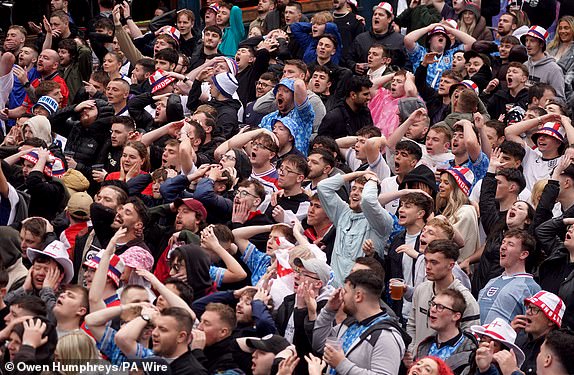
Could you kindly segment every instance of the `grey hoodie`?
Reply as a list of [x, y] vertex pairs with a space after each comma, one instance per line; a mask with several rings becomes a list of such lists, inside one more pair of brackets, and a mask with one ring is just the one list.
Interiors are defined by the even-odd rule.
[[554, 58], [550, 56], [545, 52], [544, 56], [542, 59], [535, 62], [529, 58], [525, 65], [528, 69], [529, 73], [529, 84], [532, 85], [540, 82], [549, 84], [555, 89], [557, 94], [560, 98], [565, 99], [565, 94], [564, 89], [565, 85], [564, 76], [564, 72], [556, 62]]

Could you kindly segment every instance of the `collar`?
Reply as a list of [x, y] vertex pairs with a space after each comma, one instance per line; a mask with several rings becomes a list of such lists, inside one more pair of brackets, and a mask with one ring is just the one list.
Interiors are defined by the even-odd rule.
[[247, 221], [248, 220], [250, 220], [257, 216], [262, 214], [260, 210], [255, 210], [257, 211], [253, 211], [249, 213]]
[[119, 301], [119, 296], [117, 294], [113, 294], [113, 295], [105, 299], [104, 300], [105, 305], [109, 307], [111, 304], [117, 301]]
[[438, 342], [438, 335], [437, 337], [436, 344], [439, 349], [446, 346], [454, 346], [462, 336], [462, 333], [459, 329], [459, 333], [454, 337], [442, 343]]
[[356, 323], [359, 325], [366, 326], [373, 322], [376, 319], [384, 315], [386, 315], [386, 313], [383, 309], [383, 311], [365, 319], [359, 322]]
[[60, 72], [56, 71], [55, 72], [43, 78], [41, 76], [40, 78], [41, 82], [43, 80], [53, 80], [57, 75], [58, 77], [59, 73]]

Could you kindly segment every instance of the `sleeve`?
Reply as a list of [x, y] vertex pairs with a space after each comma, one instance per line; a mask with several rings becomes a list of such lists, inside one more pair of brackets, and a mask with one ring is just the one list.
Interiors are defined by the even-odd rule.
[[420, 65], [415, 72], [415, 84], [420, 96], [426, 101], [436, 96], [436, 91], [428, 85], [426, 81], [428, 72], [428, 67]]
[[337, 337], [336, 332], [334, 327], [333, 329], [333, 323], [335, 319], [336, 312], [329, 311], [327, 308], [323, 308], [319, 313], [316, 320], [314, 325], [313, 334], [312, 347], [314, 352], [321, 354], [323, 353], [323, 349], [327, 338], [330, 337]]
[[[80, 76], [83, 81], [88, 81], [91, 75], [92, 71], [92, 51], [87, 47], [82, 46], [78, 48], [78, 68]], [[71, 100], [74, 98], [70, 98], [70, 102]]]
[[153, 104], [154, 101], [150, 92], [147, 92], [131, 98], [128, 102], [128, 110], [129, 114], [135, 122], [139, 128], [150, 129], [153, 125], [153, 118], [145, 109], [146, 106]]
[[265, 274], [266, 270], [270, 263], [270, 256], [258, 250], [254, 244], [250, 242], [245, 251], [242, 255], [241, 259], [247, 266], [252, 273], [251, 281], [252, 285], [256, 285], [260, 278]]
[[210, 276], [212, 280], [215, 284], [216, 288], [220, 288], [223, 282], [224, 276], [227, 270], [227, 269], [219, 267], [214, 266], [210, 266], [209, 271]]
[[115, 26], [115, 35], [117, 38], [122, 51], [125, 55], [128, 60], [133, 64], [134, 64], [139, 60], [144, 57], [142, 53], [137, 49], [131, 39], [125, 31], [122, 26]]
[[198, 315], [196, 316], [201, 316], [205, 310], [205, 307], [210, 303], [222, 303], [228, 305], [234, 306], [237, 301], [234, 296], [232, 291], [219, 291], [206, 296], [200, 298], [193, 301], [192, 306], [193, 311]]
[[413, 65], [413, 69], [417, 69], [424, 56], [426, 53], [426, 49], [420, 45], [421, 44], [416, 43], [415, 48], [411, 51], [406, 50], [410, 61]]
[[562, 246], [562, 242], [557, 234], [563, 232], [565, 227], [562, 217], [551, 219], [538, 226], [535, 230], [536, 237], [538, 245], [541, 246], [542, 250], [546, 255], [550, 255], [554, 250]]
[[384, 159], [381, 152], [380, 154], [379, 152], [379, 156], [375, 162], [371, 164], [369, 164], [369, 170], [373, 171], [378, 176], [380, 180], [390, 177], [390, 169], [388, 165]]
[[481, 192], [479, 202], [480, 213], [481, 213], [480, 219], [487, 237], [496, 224], [501, 220], [499, 208], [498, 207], [495, 198], [497, 183], [494, 173], [487, 173], [482, 181]]
[[[216, 207], [222, 210], [227, 214], [232, 212], [233, 202], [229, 199], [225, 198], [220, 195], [215, 193], [214, 188], [214, 181], [208, 178], [202, 178], [197, 185], [195, 190], [194, 197], [205, 205], [211, 207]], [[186, 180], [187, 182], [187, 177], [184, 176]]]
[[418, 304], [418, 292], [417, 288], [415, 288], [412, 299], [412, 306], [407, 323], [406, 331], [412, 339], [412, 341], [408, 349], [412, 353], [414, 352], [415, 346], [414, 348], [416, 337], [416, 312]]
[[558, 181], [554, 180], [549, 180], [547, 184], [544, 188], [532, 222], [531, 227], [534, 231], [540, 225], [553, 217], [553, 209], [555, 205], [560, 189]]
[[372, 228], [383, 238], [382, 242], [386, 242], [391, 232], [393, 225], [393, 220], [389, 213], [382, 207], [378, 201], [377, 192], [377, 187], [375, 181], [368, 181], [364, 187], [362, 195], [361, 207], [366, 218]]
[[179, 198], [189, 185], [189, 182], [186, 175], [181, 174], [174, 177], [167, 179], [160, 187], [160, 193], [163, 198], [165, 202], [174, 202], [178, 198]]
[[304, 50], [313, 43], [313, 38], [310, 34], [312, 28], [311, 23], [305, 22], [297, 22], [290, 25], [291, 34], [297, 42], [301, 48]]
[[256, 300], [252, 302], [252, 316], [255, 321], [256, 329], [258, 337], [263, 337], [269, 334], [273, 334], [276, 332], [276, 328], [275, 323], [269, 311], [262, 301]]
[[259, 98], [254, 102], [253, 110], [259, 113], [267, 114], [277, 110], [273, 90], [271, 90]]
[[342, 175], [337, 175], [328, 178], [320, 182], [317, 187], [317, 192], [324, 210], [333, 223], [338, 223], [340, 217], [348, 208], [348, 204], [340, 198], [337, 192], [344, 184], [344, 180]]

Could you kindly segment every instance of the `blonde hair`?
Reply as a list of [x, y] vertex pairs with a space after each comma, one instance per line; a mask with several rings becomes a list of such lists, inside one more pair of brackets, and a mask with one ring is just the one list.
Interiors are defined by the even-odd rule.
[[333, 22], [335, 20], [334, 19], [331, 13], [327, 11], [322, 11], [317, 13], [312, 17], [311, 22], [313, 24], [325, 24], [329, 22]]
[[441, 230], [445, 233], [446, 237], [446, 239], [451, 240], [453, 240], [454, 236], [454, 227], [446, 220], [443, 218], [435, 217], [433, 218], [428, 220], [426, 224], [426, 226], [431, 226], [437, 228]]
[[[558, 34], [558, 32], [557, 31], [553, 39], [548, 44], [547, 50], [557, 49], [560, 47], [561, 43], [560, 38]], [[567, 22], [570, 26], [570, 27], [574, 32], [574, 17], [569, 15], [568, 16], [564, 16], [560, 18], [556, 27], [557, 30], [559, 25], [561, 21], [562, 22]]]
[[459, 30], [471, 36], [475, 29], [478, 21], [474, 15], [474, 13], [473, 12], [474, 20], [469, 27], [464, 23], [462, 14], [466, 11], [473, 13], [469, 10], [464, 10], [461, 14], [458, 22]]
[[541, 179], [543, 180], [538, 180], [533, 186], [531, 192], [530, 202], [535, 209], [540, 201], [542, 193], [549, 180], [547, 179]]
[[436, 203], [437, 209], [442, 210], [441, 213], [449, 219], [454, 225], [459, 219], [457, 213], [460, 208], [464, 205], [469, 204], [469, 200], [468, 197], [457, 184], [455, 179], [451, 174], [447, 172], [443, 172], [443, 174], [446, 174], [450, 185], [453, 187], [450, 194], [447, 198], [443, 198], [438, 195], [436, 199], [437, 205]]
[[[80, 330], [76, 330], [59, 338], [57, 344], [55, 351], [58, 357], [58, 361], [66, 364], [71, 363], [79, 363], [88, 360], [97, 360], [101, 359], [99, 352], [93, 339], [84, 332]], [[61, 371], [65, 375], [77, 374], [77, 372], [71, 372]]]

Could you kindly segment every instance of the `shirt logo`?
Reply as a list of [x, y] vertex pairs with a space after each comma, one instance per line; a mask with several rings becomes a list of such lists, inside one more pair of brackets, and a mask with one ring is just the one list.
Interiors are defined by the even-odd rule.
[[493, 296], [498, 292], [499, 288], [497, 287], [490, 287], [488, 291], [487, 292], [487, 297], [491, 297]]

